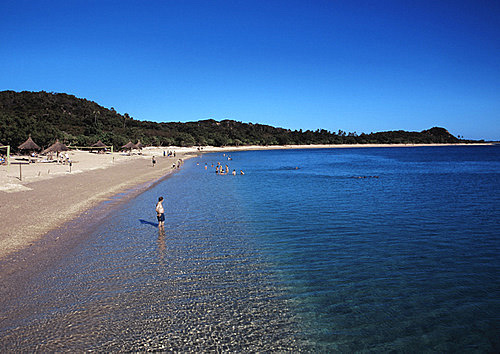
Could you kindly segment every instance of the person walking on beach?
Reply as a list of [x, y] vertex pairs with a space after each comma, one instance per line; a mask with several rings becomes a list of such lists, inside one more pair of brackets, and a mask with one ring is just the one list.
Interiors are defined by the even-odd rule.
[[163, 202], [163, 197], [159, 197], [158, 202], [156, 205], [156, 209], [155, 209], [157, 214], [158, 224], [159, 228], [162, 229], [164, 228], [165, 215], [164, 214], [164, 208], [162, 204]]
[[152, 164], [154, 168], [156, 163], [155, 157], [154, 155], [152, 158]]

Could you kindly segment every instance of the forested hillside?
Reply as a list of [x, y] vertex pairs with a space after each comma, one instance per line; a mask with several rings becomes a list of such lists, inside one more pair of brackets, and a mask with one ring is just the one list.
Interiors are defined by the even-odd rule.
[[218, 146], [241, 145], [336, 144], [397, 143], [453, 143], [462, 142], [443, 128], [434, 128], [420, 132], [394, 131], [365, 134], [347, 133], [342, 131], [334, 132], [324, 130], [308, 131], [295, 131], [258, 124], [244, 123], [231, 120], [225, 120], [218, 122], [214, 120], [205, 120], [196, 122], [180, 123], [175, 122], [163, 123], [135, 120], [127, 114], [121, 115], [112, 108], [107, 109], [94, 102], [63, 93], [1, 91], [0, 96], [0, 143], [9, 144], [15, 149], [31, 135], [34, 141], [41, 146], [47, 146], [54, 142], [56, 138], [65, 143], [77, 146], [89, 146], [101, 139], [105, 144], [120, 147], [129, 141], [135, 142], [140, 139], [144, 145], [168, 146], [173, 145], [178, 146], [209, 145]]

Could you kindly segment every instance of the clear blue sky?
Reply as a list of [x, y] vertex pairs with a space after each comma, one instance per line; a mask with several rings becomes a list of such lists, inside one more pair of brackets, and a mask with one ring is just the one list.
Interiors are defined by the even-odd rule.
[[436, 126], [446, 127], [452, 134], [475, 139], [500, 139], [500, 0], [365, 1], [347, 0], [184, 1], [180, 0], [146, 1], [67, 0], [61, 1], [1, 0], [0, 5], [0, 90], [65, 92], [94, 101], [140, 120], [165, 121], [193, 121], [210, 118], [267, 124], [290, 129], [319, 129], [370, 132], [400, 129], [418, 131]]

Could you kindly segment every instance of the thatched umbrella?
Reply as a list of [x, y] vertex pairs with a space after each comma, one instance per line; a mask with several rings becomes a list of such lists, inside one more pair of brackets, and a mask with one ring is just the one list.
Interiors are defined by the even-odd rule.
[[130, 140], [128, 143], [122, 146], [122, 149], [129, 150], [133, 149], [134, 147], [135, 149], [135, 144], [133, 144]]
[[99, 150], [103, 151], [105, 150], [107, 146], [100, 140], [98, 140], [98, 142], [92, 145], [90, 151], [91, 153], [94, 150]]
[[32, 139], [30, 135], [29, 138], [22, 144], [18, 146], [18, 149], [21, 150], [39, 150], [41, 149]]
[[98, 142], [92, 145], [92, 147], [100, 148], [104, 148], [107, 147], [100, 139]]
[[141, 149], [145, 146], [139, 141], [141, 140], [138, 140], [137, 144], [134, 146], [135, 148], [140, 150]]
[[56, 141], [56, 142], [42, 152], [44, 154], [50, 152], [56, 152], [56, 156], [58, 157], [60, 152], [63, 151], [68, 151], [69, 149], [67, 146], [57, 140]]

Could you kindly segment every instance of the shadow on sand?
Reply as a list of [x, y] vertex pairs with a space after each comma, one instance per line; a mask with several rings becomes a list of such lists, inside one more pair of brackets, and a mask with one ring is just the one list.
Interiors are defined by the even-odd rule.
[[143, 224], [152, 225], [150, 226], [158, 227], [158, 223], [154, 223], [146, 220], [140, 219], [139, 220], [141, 224]]

